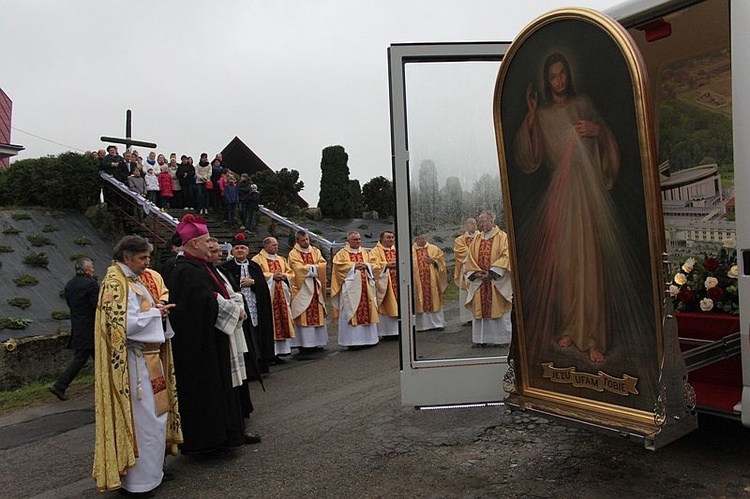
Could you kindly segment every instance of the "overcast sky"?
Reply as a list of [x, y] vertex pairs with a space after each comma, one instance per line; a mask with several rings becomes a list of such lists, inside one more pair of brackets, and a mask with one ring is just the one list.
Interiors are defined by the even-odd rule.
[[0, 86], [13, 101], [12, 143], [26, 147], [15, 159], [102, 148], [99, 136], [124, 136], [126, 108], [133, 110], [133, 137], [158, 143], [157, 152], [187, 154], [197, 159], [201, 152], [216, 153], [237, 135], [275, 171], [284, 167], [299, 170], [306, 187], [301, 194], [313, 205], [318, 201], [321, 150], [328, 145], [342, 144], [349, 155], [350, 176], [363, 184], [378, 175], [391, 176], [388, 82], [386, 49], [393, 42], [510, 41], [527, 23], [546, 11], [573, 3], [602, 10], [618, 4], [620, 0], [420, 0], [298, 0], [294, 1], [220, 0], [2, 0], [0, 28], [3, 38]]

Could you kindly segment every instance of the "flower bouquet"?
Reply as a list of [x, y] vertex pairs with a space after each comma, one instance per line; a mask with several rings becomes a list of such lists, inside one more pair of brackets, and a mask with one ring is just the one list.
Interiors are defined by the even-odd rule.
[[723, 248], [718, 256], [689, 257], [681, 266], [669, 287], [669, 293], [673, 300], [675, 310], [687, 312], [722, 312], [736, 315], [739, 314], [738, 292], [738, 271], [736, 251]]

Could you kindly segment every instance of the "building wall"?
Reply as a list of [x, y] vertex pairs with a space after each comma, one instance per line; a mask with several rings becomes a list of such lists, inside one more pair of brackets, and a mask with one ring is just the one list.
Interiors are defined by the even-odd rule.
[[[0, 89], [0, 143], [10, 143], [11, 129], [11, 124], [12, 102], [2, 89]], [[0, 169], [8, 167], [10, 159], [8, 158], [0, 158]]]
[[662, 187], [662, 200], [711, 200], [713, 199], [721, 200], [720, 178], [717, 173], [710, 177], [685, 185], [669, 188]]

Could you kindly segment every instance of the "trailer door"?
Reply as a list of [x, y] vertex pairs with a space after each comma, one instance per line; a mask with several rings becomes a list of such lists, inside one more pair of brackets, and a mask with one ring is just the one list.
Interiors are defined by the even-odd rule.
[[[454, 239], [463, 232], [464, 221], [484, 210], [493, 211], [500, 228], [505, 227], [499, 171], [492, 115], [493, 90], [500, 62], [510, 43], [457, 43], [453, 44], [407, 44], [391, 45], [389, 53], [393, 176], [397, 208], [396, 233], [398, 258], [402, 401], [404, 405], [429, 406], [501, 402], [505, 396], [502, 381], [508, 367], [508, 345], [472, 342], [472, 325], [461, 311], [463, 295], [454, 281]], [[439, 247], [445, 254], [448, 285], [444, 293], [444, 327], [416, 324], [413, 278], [412, 244], [415, 232], [425, 232], [429, 242]]]

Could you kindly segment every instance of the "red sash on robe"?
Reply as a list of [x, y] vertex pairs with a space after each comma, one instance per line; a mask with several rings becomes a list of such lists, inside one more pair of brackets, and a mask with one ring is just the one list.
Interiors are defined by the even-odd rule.
[[[272, 297], [272, 308], [274, 328], [274, 336], [275, 340], [281, 340], [288, 339], [292, 337], [289, 325], [288, 305], [284, 294], [282, 281], [274, 281], [274, 285]], [[267, 259], [268, 266], [271, 273], [282, 273], [281, 263], [277, 260]]]
[[155, 303], [159, 303], [161, 299], [159, 290], [157, 284], [152, 275], [148, 272], [145, 272], [138, 277], [141, 282], [147, 289], [153, 298]]
[[[307, 326], [313, 325], [316, 326], [320, 324], [319, 295], [319, 282], [316, 278], [314, 281], [314, 290], [310, 305], [305, 312]], [[312, 252], [300, 252], [303, 263], [310, 265], [315, 265]]]
[[[360, 300], [355, 313], [357, 325], [369, 325], [371, 322], [370, 302], [368, 290], [368, 281], [367, 270], [364, 268], [359, 271], [360, 273], [361, 284], [362, 288]], [[350, 261], [355, 262], [364, 262], [362, 251], [355, 253], [349, 252]]]
[[[393, 291], [395, 299], [398, 300], [398, 277], [395, 269], [391, 269], [391, 272], [389, 273], [389, 277], [391, 288]], [[396, 260], [396, 250], [383, 248], [387, 263], [394, 263]]]
[[416, 257], [419, 277], [422, 293], [422, 310], [425, 312], [432, 312], [432, 291], [430, 275], [430, 265], [425, 261], [428, 256], [427, 247], [419, 248], [416, 249]]
[[[478, 291], [480, 293], [481, 315], [482, 319], [492, 319], [492, 283], [489, 279], [485, 281], [483, 281]], [[480, 243], [477, 263], [483, 271], [489, 271], [491, 266], [492, 261], [491, 257], [493, 242], [493, 238], [483, 239]]]

